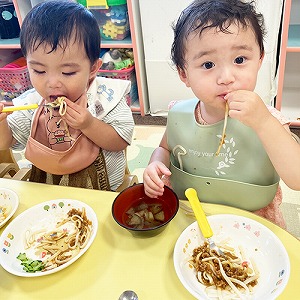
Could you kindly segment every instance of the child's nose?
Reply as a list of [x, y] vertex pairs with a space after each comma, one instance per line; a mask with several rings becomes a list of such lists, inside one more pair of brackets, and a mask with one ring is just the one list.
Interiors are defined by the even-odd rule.
[[62, 83], [61, 85], [61, 82], [58, 77], [54, 75], [55, 76], [49, 76], [48, 79], [48, 87], [54, 89], [54, 88], [58, 88], [61, 87]]
[[219, 84], [227, 85], [233, 82], [235, 78], [231, 68], [229, 67], [225, 67], [221, 69], [219, 75], [217, 82]]

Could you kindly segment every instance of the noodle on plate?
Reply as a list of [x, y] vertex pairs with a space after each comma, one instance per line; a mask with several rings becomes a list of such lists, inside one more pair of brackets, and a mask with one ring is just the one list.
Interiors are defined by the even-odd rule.
[[28, 249], [34, 247], [36, 254], [43, 258], [44, 267], [43, 272], [59, 266], [69, 261], [78, 254], [80, 250], [84, 248], [87, 244], [91, 235], [91, 228], [92, 222], [87, 219], [85, 208], [82, 208], [82, 212], [78, 209], [73, 208], [68, 213], [66, 217], [61, 221], [57, 223], [55, 228], [51, 231], [43, 229], [42, 228], [33, 232], [27, 229], [25, 236], [25, 248]]
[[236, 253], [235, 249], [225, 245], [220, 247], [224, 249], [224, 255], [222, 256], [218, 255], [216, 251], [211, 250], [208, 243], [203, 243], [205, 244], [194, 249], [190, 262], [196, 272], [197, 280], [206, 287], [206, 292], [209, 298], [224, 299], [250, 299], [253, 287], [258, 283], [259, 274], [253, 262], [246, 260], [242, 247], [239, 248], [239, 254]]

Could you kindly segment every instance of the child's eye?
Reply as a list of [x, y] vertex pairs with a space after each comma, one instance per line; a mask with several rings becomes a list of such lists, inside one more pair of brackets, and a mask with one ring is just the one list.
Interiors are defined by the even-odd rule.
[[44, 74], [45, 72], [46, 71], [41, 71], [33, 69], [33, 72], [37, 74]]
[[237, 64], [241, 64], [245, 62], [246, 60], [246, 58], [244, 57], [238, 57], [235, 59], [235, 63]]
[[214, 67], [216, 65], [212, 62], [205, 62], [202, 66], [206, 69], [210, 69]]
[[76, 74], [76, 72], [62, 72], [63, 75], [67, 76], [71, 76]]

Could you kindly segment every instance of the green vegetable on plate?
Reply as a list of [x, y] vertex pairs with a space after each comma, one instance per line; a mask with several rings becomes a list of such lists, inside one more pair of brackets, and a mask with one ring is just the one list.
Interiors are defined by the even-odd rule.
[[43, 262], [40, 260], [35, 260], [28, 258], [27, 257], [25, 253], [21, 253], [16, 257], [21, 261], [21, 265], [23, 265], [23, 270], [30, 273], [34, 273], [38, 271], [42, 271], [44, 268], [45, 267]]

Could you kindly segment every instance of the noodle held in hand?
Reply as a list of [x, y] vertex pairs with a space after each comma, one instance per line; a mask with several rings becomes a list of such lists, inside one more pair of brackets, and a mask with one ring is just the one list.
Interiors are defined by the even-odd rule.
[[229, 107], [227, 102], [226, 100], [225, 107], [225, 114], [223, 130], [221, 139], [220, 140], [219, 146], [215, 154], [217, 156], [219, 155], [222, 145], [225, 143], [226, 131], [228, 117], [229, 111]]
[[59, 112], [60, 116], [61, 116], [65, 115], [67, 107], [66, 100], [65, 102], [65, 97], [57, 97], [55, 101], [45, 104], [46, 108], [47, 106], [51, 111], [51, 116], [52, 114], [52, 109], [54, 108], [58, 108], [59, 106]]
[[[64, 116], [66, 114], [67, 108], [67, 104], [65, 100], [67, 98], [63, 97], [58, 97], [52, 102], [45, 104], [45, 108], [46, 106], [50, 111], [50, 120], [52, 117], [54, 108], [59, 108], [59, 112], [58, 110], [60, 116]], [[68, 126], [64, 120], [62, 119], [60, 119], [57, 123], [58, 126], [60, 122], [63, 121], [63, 122], [67, 136], [72, 139], [74, 140], [74, 139], [70, 134], [68, 127]]]

